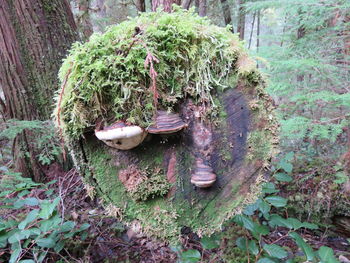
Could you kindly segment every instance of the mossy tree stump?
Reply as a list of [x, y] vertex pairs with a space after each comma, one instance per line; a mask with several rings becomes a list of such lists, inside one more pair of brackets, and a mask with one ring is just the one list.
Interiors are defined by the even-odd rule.
[[[61, 72], [62, 88], [55, 113], [62, 129], [75, 163], [92, 192], [103, 199], [109, 212], [125, 222], [140, 225], [143, 232], [171, 241], [180, 234], [182, 227], [188, 227], [200, 234], [209, 234], [220, 229], [225, 221], [241, 211], [246, 204], [255, 200], [260, 192], [263, 170], [267, 167], [276, 143], [276, 122], [273, 116], [273, 107], [270, 99], [264, 92], [265, 82], [245, 52], [236, 35], [231, 34], [229, 30], [213, 26], [206, 20], [186, 11], [178, 10], [171, 14], [163, 13], [146, 14], [120, 25], [101, 36], [97, 36], [84, 45], [75, 47], [63, 66]], [[170, 110], [179, 114], [189, 127], [174, 134], [166, 135], [148, 135], [141, 145], [125, 151], [112, 148], [97, 139], [93, 131], [96, 122], [102, 119], [106, 121], [122, 119], [145, 128], [153, 122], [149, 118], [157, 109]], [[204, 159], [213, 169], [218, 178], [212, 187], [206, 188], [197, 188], [190, 182], [197, 157]], [[175, 50], [179, 52], [180, 58], [166, 57]], [[196, 113], [198, 107], [203, 114], [199, 122]], [[210, 131], [198, 134], [198, 128]], [[131, 81], [128, 86], [123, 86], [127, 79]], [[152, 69], [158, 73], [155, 80]], [[120, 74], [129, 78], [121, 80]], [[91, 67], [94, 62], [100, 68]], [[115, 60], [124, 62], [119, 65]], [[153, 103], [156, 97], [158, 104]], [[128, 92], [123, 94], [127, 87]]]

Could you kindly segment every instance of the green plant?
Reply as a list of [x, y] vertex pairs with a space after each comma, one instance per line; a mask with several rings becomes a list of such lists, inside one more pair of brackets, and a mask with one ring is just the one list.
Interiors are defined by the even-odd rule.
[[[236, 241], [237, 247], [246, 252], [248, 256], [252, 254], [255, 258], [255, 262], [259, 263], [294, 262], [292, 257], [288, 255], [287, 250], [276, 243], [283, 238], [290, 237], [303, 252], [306, 258], [310, 262], [338, 262], [334, 255], [333, 251], [330, 247], [322, 246], [317, 252], [308, 244], [304, 240], [296, 231], [303, 228], [313, 230], [318, 229], [317, 225], [306, 222], [302, 222], [295, 218], [291, 217], [283, 218], [277, 212], [287, 205], [287, 199], [277, 195], [279, 191], [272, 182], [267, 182], [262, 189], [262, 196], [253, 204], [247, 206], [242, 215], [238, 215], [234, 218], [234, 222], [247, 230], [245, 236], [239, 237]], [[289, 153], [279, 161], [273, 176], [276, 180], [282, 182], [289, 182], [293, 179], [289, 174], [292, 172], [293, 166], [291, 162], [295, 153]], [[286, 233], [281, 237], [271, 243], [266, 243], [263, 238], [269, 234], [271, 230], [275, 230], [278, 226], [287, 229]], [[274, 209], [276, 212], [272, 213]]]
[[[79, 233], [81, 239], [87, 238], [87, 232], [82, 232], [89, 227], [89, 224], [84, 224], [79, 227], [72, 221], [65, 221], [62, 215], [60, 215], [58, 208], [61, 201], [59, 197], [54, 195], [53, 190], [49, 188], [55, 181], [45, 184], [35, 183], [29, 178], [23, 178], [17, 173], [7, 173], [2, 179], [0, 186], [0, 209], [1, 213], [0, 224], [0, 252], [3, 258], [8, 258], [10, 263], [19, 262], [43, 262], [49, 252], [59, 253], [70, 239]], [[42, 193], [43, 198], [38, 198], [36, 193]]]
[[55, 131], [52, 121], [45, 121], [35, 120], [31, 121], [23, 120], [9, 119], [6, 123], [7, 128], [0, 132], [0, 138], [5, 138], [10, 140], [14, 140], [16, 136], [22, 133], [26, 130], [32, 133], [34, 140], [29, 142], [33, 147], [39, 151], [36, 156], [43, 165], [47, 165], [60, 156], [62, 151], [57, 134]]
[[280, 116], [282, 145], [291, 149], [308, 152], [317, 155], [332, 153], [336, 159], [343, 149], [338, 142], [343, 128], [349, 126], [349, 102], [350, 98], [348, 90], [349, 76], [349, 67], [344, 66], [349, 60], [349, 51], [347, 42], [349, 22], [348, 16], [350, 9], [349, 1], [345, 0], [334, 1], [330, 0], [321, 1], [317, 0], [304, 1], [300, 0], [291, 0], [287, 1], [281, 0], [255, 0], [246, 2], [246, 11], [252, 14], [258, 11], [261, 16], [261, 29], [268, 25], [268, 35], [261, 35], [258, 54], [269, 62], [260, 68], [269, 74], [270, 80], [268, 91], [278, 102], [278, 111]]

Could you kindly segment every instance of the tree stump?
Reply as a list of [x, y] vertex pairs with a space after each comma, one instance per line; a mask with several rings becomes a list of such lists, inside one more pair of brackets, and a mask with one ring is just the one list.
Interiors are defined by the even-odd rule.
[[[229, 63], [235, 63], [235, 68], [227, 74], [237, 78], [227, 78], [229, 84], [227, 88], [211, 91], [212, 102], [201, 100], [203, 95], [187, 92], [188, 89], [182, 89], [182, 96], [172, 108], [187, 123], [187, 128], [170, 135], [148, 134], [143, 143], [130, 150], [118, 150], [110, 147], [98, 140], [90, 126], [82, 130], [78, 137], [71, 135], [70, 123], [75, 123], [71, 111], [79, 106], [84, 116], [92, 116], [92, 112], [98, 111], [93, 106], [98, 103], [118, 100], [119, 93], [108, 93], [102, 90], [92, 99], [83, 102], [78, 101], [88, 88], [80, 86], [87, 77], [78, 77], [71, 75], [71, 70], [66, 71], [65, 77], [61, 77], [63, 84], [61, 95], [66, 102], [61, 105], [58, 98], [56, 116], [64, 125], [65, 137], [75, 164], [84, 178], [89, 192], [102, 199], [109, 213], [126, 223], [139, 226], [142, 232], [166, 240], [172, 240], [177, 238], [184, 226], [199, 234], [210, 234], [221, 229], [223, 223], [242, 210], [248, 204], [254, 201], [260, 193], [260, 186], [263, 179], [264, 170], [267, 166], [277, 143], [276, 134], [277, 124], [273, 114], [272, 100], [264, 93], [264, 81], [255, 66], [247, 67], [250, 62], [246, 53], [240, 51]], [[217, 177], [216, 182], [209, 188], [199, 188], [190, 183], [197, 158], [212, 168]], [[185, 19], [192, 21], [194, 14], [182, 10], [169, 14], [160, 13], [159, 17], [167, 17], [167, 22], [174, 26]], [[238, 37], [233, 35], [229, 31], [215, 27], [214, 29], [227, 34], [233, 42], [226, 42], [230, 51]], [[168, 93], [158, 86], [160, 107], [165, 107], [169, 102], [164, 102]], [[217, 113], [214, 118], [198, 117], [201, 112], [210, 110], [215, 107]], [[110, 56], [129, 56], [134, 49], [126, 45], [127, 53], [119, 50]], [[147, 83], [153, 85], [152, 71], [148, 76], [142, 92], [148, 93]], [[98, 109], [102, 108], [101, 113], [93, 115], [90, 121], [94, 121], [107, 111], [99, 105]], [[67, 82], [75, 88], [68, 88], [72, 93], [64, 93], [64, 86]], [[196, 86], [195, 81], [190, 80], [182, 86]], [[88, 43], [93, 51], [102, 44], [98, 44]], [[140, 43], [140, 47], [145, 46], [150, 49], [151, 42]], [[146, 15], [160, 24], [158, 16]], [[162, 83], [159, 66], [157, 84]], [[83, 66], [79, 65], [70, 69], [82, 71]], [[130, 45], [136, 45], [137, 40], [131, 38]], [[193, 30], [202, 30], [196, 23]], [[68, 59], [68, 65], [78, 63]], [[76, 100], [71, 109], [69, 102]], [[143, 36], [150, 34], [145, 29]], [[158, 30], [169, 30], [163, 26]], [[81, 53], [75, 60], [83, 57]], [[166, 60], [165, 66], [172, 62]], [[147, 98], [152, 97], [150, 92]], [[143, 88], [142, 83], [137, 84]], [[199, 18], [195, 18], [197, 24]]]
[[[260, 192], [260, 184], [263, 180], [262, 176], [270, 158], [276, 142], [276, 123], [270, 112], [272, 108], [270, 100], [265, 95], [259, 99], [265, 107], [261, 109], [252, 109], [251, 103], [255, 102], [256, 93], [247, 94], [243, 87], [237, 87], [221, 94], [220, 99], [223, 103], [225, 112], [217, 125], [213, 129], [213, 134], [211, 144], [213, 148], [208, 162], [212, 167], [218, 179], [213, 186], [208, 188], [200, 188], [193, 186], [190, 182], [196, 156], [196, 150], [194, 146], [193, 127], [192, 122], [187, 129], [172, 135], [151, 135], [140, 145], [133, 149], [125, 151], [113, 149], [97, 139], [92, 132], [72, 148], [76, 155], [80, 156], [75, 162], [85, 178], [87, 183], [96, 193], [98, 197], [102, 197], [110, 212], [125, 222], [138, 222], [145, 233], [166, 239], [172, 239], [178, 235], [182, 227], [189, 227], [199, 234], [210, 234], [220, 229], [225, 221], [241, 211], [248, 204], [256, 199]], [[143, 171], [147, 170], [154, 173], [157, 169], [171, 184], [171, 189], [163, 196], [157, 196], [144, 201], [132, 199], [120, 178], [121, 173], [131, 169], [131, 174], [133, 168]]]

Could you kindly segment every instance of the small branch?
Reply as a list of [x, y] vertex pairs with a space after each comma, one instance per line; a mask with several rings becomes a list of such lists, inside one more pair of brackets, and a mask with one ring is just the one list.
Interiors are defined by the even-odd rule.
[[154, 63], [159, 63], [159, 60], [152, 54], [144, 43], [143, 44], [147, 51], [147, 55], [144, 63], [144, 67], [146, 68], [149, 66], [150, 69], [151, 85], [150, 89], [153, 94], [153, 101], [155, 109], [157, 109], [158, 99], [159, 95], [157, 91], [156, 80], [158, 74], [157, 73], [154, 68]]

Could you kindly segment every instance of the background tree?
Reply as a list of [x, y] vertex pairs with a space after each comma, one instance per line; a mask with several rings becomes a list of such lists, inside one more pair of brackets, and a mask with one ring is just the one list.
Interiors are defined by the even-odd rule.
[[145, 0], [135, 0], [134, 3], [136, 7], [136, 9], [140, 12], [145, 12], [146, 10], [146, 5]]
[[232, 31], [234, 34], [234, 30], [233, 25], [231, 25], [232, 21], [231, 11], [230, 6], [227, 0], [220, 0], [223, 14], [224, 19], [225, 23], [225, 25], [230, 25], [232, 26]]
[[[28, 0], [0, 0], [0, 83], [5, 97], [6, 119], [31, 120], [37, 119], [42, 120], [49, 119], [52, 112], [52, 100], [54, 92], [58, 89], [57, 73], [63, 57], [70, 46], [77, 38], [75, 25], [69, 4], [66, 0], [62, 1]], [[31, 133], [24, 131], [21, 135], [16, 137], [13, 148], [13, 153], [16, 170], [27, 176], [31, 176], [38, 181], [43, 173], [40, 165], [36, 159], [37, 150], [31, 143]]]
[[93, 32], [93, 28], [90, 16], [90, 10], [91, 0], [76, 0], [77, 7], [79, 12], [76, 18], [77, 20], [78, 30], [81, 34], [81, 38], [85, 40], [87, 40]]
[[[261, 37], [258, 55], [267, 59], [270, 63], [265, 69], [271, 77], [269, 92], [273, 95], [279, 106], [281, 117], [283, 143], [286, 148], [302, 152], [308, 156], [332, 156], [336, 158], [344, 150], [338, 145], [346, 145], [338, 140], [345, 140], [342, 129], [349, 125], [349, 78], [350, 74], [349, 67], [345, 66], [349, 61], [349, 56], [346, 52], [346, 41], [349, 37], [348, 24], [346, 17], [350, 9], [348, 1], [308, 1], [295, 0], [291, 1], [262, 1], [248, 2], [246, 5], [248, 14], [252, 14], [257, 10], [261, 15], [261, 35], [269, 34], [268, 38]], [[332, 146], [337, 141], [336, 147]]]
[[239, 34], [240, 39], [244, 40], [245, 34], [245, 17], [246, 17], [244, 5], [244, 0], [238, 0], [238, 18], [237, 27], [237, 31]]

